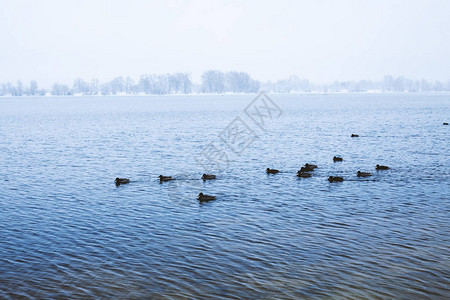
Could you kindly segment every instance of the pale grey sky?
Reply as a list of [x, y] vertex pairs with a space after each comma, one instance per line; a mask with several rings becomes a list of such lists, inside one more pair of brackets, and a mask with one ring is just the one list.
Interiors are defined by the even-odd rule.
[[450, 0], [411, 0], [345, 1], [313, 0], [308, 1], [180, 0], [162, 1], [134, 0], [36, 0], [0, 0], [0, 82], [36, 79], [41, 86], [48, 86], [55, 81], [71, 84], [74, 78], [109, 80], [118, 75], [136, 77], [144, 73], [192, 72], [194, 80], [198, 80], [202, 71], [210, 69], [246, 71], [258, 80], [273, 80], [295, 75], [320, 83], [336, 80], [361, 79], [380, 79], [387, 74], [417, 78], [450, 80]]

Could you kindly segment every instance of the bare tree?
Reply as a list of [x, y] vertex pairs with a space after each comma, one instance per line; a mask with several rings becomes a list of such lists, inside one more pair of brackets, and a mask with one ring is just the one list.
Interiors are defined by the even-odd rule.
[[38, 86], [36, 81], [35, 80], [31, 80], [30, 83], [30, 88], [29, 90], [31, 95], [36, 95], [38, 92]]
[[215, 70], [211, 70], [204, 72], [201, 77], [202, 81], [202, 88], [203, 92], [210, 93], [223, 93], [225, 90], [225, 76], [223, 72]]

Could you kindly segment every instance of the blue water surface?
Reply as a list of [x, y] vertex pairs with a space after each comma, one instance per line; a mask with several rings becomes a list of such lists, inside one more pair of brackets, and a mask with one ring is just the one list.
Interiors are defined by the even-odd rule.
[[[450, 118], [450, 94], [336, 94], [332, 95], [268, 95], [281, 111], [260, 109], [264, 123], [262, 128], [243, 111], [257, 95], [193, 96], [0, 98], [0, 298], [63, 298], [248, 299], [349, 298], [447, 298], [450, 291], [450, 154], [450, 126], [443, 126]], [[219, 178], [203, 182], [200, 178], [204, 171], [198, 159], [212, 156], [221, 163], [212, 168]], [[297, 178], [295, 173], [304, 163], [319, 165], [311, 178]], [[200, 192], [217, 196], [215, 201], [200, 204], [195, 197]], [[247, 130], [238, 134], [228, 125], [237, 119]], [[115, 187], [115, 177], [131, 178], [131, 184]], [[174, 176], [176, 180], [159, 184], [159, 174]], [[329, 175], [345, 177], [343, 183], [328, 183]], [[373, 177], [357, 178], [357, 170], [373, 172]], [[390, 171], [375, 171], [375, 164], [389, 165]], [[266, 175], [266, 167], [282, 170], [276, 175]], [[342, 155], [344, 162], [333, 163], [333, 155]], [[242, 139], [243, 144], [233, 144], [233, 139]], [[351, 133], [359, 134], [359, 138], [350, 138]]]

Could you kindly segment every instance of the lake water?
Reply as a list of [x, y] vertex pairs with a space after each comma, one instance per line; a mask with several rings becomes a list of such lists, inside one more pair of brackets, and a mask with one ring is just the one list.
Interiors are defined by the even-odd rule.
[[[450, 276], [450, 126], [441, 125], [450, 121], [450, 94], [343, 94], [339, 95], [268, 95], [283, 113], [274, 110], [261, 129], [244, 111], [256, 96], [197, 96], [0, 98], [0, 298], [103, 298], [208, 299], [216, 297], [232, 299], [357, 298], [445, 298], [449, 296]], [[233, 154], [226, 133], [236, 116], [252, 136]], [[208, 153], [227, 159], [217, 170], [218, 180], [204, 182], [199, 179], [204, 172], [198, 160]], [[319, 165], [311, 178], [297, 179], [295, 172], [306, 162]], [[201, 204], [194, 198], [199, 191], [217, 196], [217, 200]], [[131, 178], [131, 184], [115, 187], [115, 177]], [[159, 174], [174, 176], [177, 180], [160, 184]], [[328, 175], [345, 177], [343, 183], [328, 183]], [[373, 172], [373, 177], [358, 179], [357, 170]], [[280, 174], [268, 176], [264, 170], [268, 167], [280, 169]], [[391, 170], [375, 172], [375, 164], [389, 165]], [[333, 164], [333, 155], [341, 155], [345, 161]], [[350, 138], [351, 133], [359, 134], [359, 138]]]

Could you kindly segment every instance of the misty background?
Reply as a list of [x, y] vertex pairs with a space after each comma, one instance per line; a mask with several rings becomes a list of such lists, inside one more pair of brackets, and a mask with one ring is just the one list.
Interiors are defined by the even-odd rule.
[[163, 1], [102, 1], [0, 0], [0, 32], [2, 39], [0, 50], [0, 95], [32, 95], [50, 93], [56, 95], [81, 94], [145, 94], [251, 92], [262, 90], [275, 92], [392, 91], [450, 91], [450, 17], [450, 1], [401, 1], [395, 0], [373, 1], [218, 1], [179, 0]]

